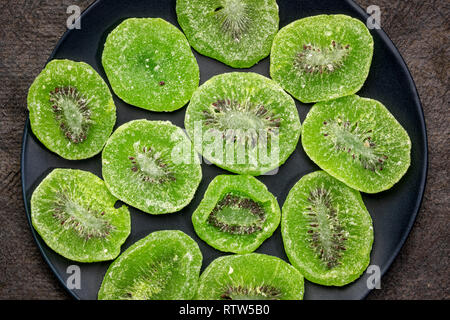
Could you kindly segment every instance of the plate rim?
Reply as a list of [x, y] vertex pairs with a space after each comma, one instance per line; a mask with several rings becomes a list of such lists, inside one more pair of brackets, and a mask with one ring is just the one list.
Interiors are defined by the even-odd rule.
[[[419, 118], [424, 139], [422, 147], [425, 152], [423, 153], [424, 166], [420, 169], [422, 181], [420, 185], [419, 196], [415, 204], [414, 210], [410, 216], [406, 229], [397, 245], [380, 271], [381, 279], [391, 267], [392, 264], [399, 254], [410, 234], [422, 205], [428, 177], [429, 161], [428, 134], [423, 107], [418, 90], [411, 73], [405, 61], [397, 47], [384, 30], [380, 29], [373, 29], [370, 31], [377, 33], [399, 63], [402, 71], [406, 73], [408, 86], [413, 93], [415, 105], [417, 105], [420, 117]], [[27, 108], [27, 114], [22, 137], [21, 150], [20, 167], [22, 195], [24, 204], [25, 212], [33, 238], [44, 260], [60, 284], [71, 297], [77, 300], [82, 300], [74, 291], [69, 289], [64, 280], [59, 274], [45, 252], [42, 245], [37, 239], [38, 235], [32, 224], [31, 217], [31, 212], [28, 203], [24, 180], [25, 178], [25, 147], [28, 139], [30, 120]], [[62, 44], [72, 30], [68, 28], [63, 34], [56, 44], [44, 66], [51, 61]], [[353, 0], [342, 0], [350, 5], [355, 12], [366, 19], [370, 16]], [[103, 0], [95, 0], [83, 11], [78, 19], [82, 19], [90, 11]], [[366, 298], [373, 289], [369, 289], [361, 296], [361, 300]]]

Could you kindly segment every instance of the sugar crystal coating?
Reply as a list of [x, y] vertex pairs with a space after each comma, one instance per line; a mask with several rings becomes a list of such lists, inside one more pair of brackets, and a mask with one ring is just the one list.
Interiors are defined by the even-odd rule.
[[363, 85], [368, 75], [372, 59], [374, 42], [371, 35], [364, 23], [357, 19], [338, 14], [339, 15], [318, 15], [297, 20], [282, 28], [274, 39], [271, 55], [270, 68], [271, 77], [280, 84], [283, 88], [297, 99], [306, 103], [328, 100], [356, 93]]
[[275, 0], [209, 0], [205, 1], [191, 0], [177, 0], [176, 8], [178, 21], [193, 48], [202, 54], [213, 58], [235, 68], [248, 68], [269, 55], [273, 39], [278, 30], [279, 25], [278, 6]]
[[191, 201], [202, 178], [201, 168], [197, 157], [188, 138], [182, 130], [168, 121], [151, 121], [142, 119], [131, 121], [122, 125], [112, 134], [105, 147], [102, 154], [102, 171], [106, 184], [111, 192], [124, 202], [145, 212], [153, 214], [161, 214], [179, 211]]
[[100, 76], [92, 67], [85, 63], [68, 60], [51, 60], [30, 87], [27, 99], [31, 129], [35, 135], [48, 149], [66, 159], [73, 160], [78, 160], [92, 157], [101, 151], [112, 131], [116, 120], [116, 109], [109, 88]]
[[102, 55], [102, 63], [113, 90], [121, 99], [132, 105], [154, 111], [173, 111], [182, 107], [188, 102], [199, 83], [199, 67], [188, 42], [182, 32], [170, 23], [160, 18], [129, 18], [124, 21], [108, 35]]
[[130, 216], [127, 206], [122, 206], [116, 210], [114, 206], [118, 199], [113, 196], [106, 187], [104, 181], [90, 172], [72, 169], [55, 169], [49, 173], [34, 191], [31, 200], [31, 216], [33, 226], [48, 246], [61, 255], [71, 260], [82, 262], [92, 262], [110, 260], [116, 258], [120, 252], [120, 248], [130, 233]]
[[285, 251], [290, 261], [309, 281], [323, 285], [343, 286], [359, 278], [369, 264], [373, 240], [373, 230], [372, 221], [359, 192], [348, 187], [344, 184], [323, 171], [316, 171], [302, 177], [290, 191], [282, 208], [282, 218], [281, 229]]

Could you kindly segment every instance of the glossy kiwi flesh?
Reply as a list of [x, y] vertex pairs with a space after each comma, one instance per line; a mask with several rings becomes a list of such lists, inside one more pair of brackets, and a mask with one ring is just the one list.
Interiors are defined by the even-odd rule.
[[105, 275], [98, 294], [98, 300], [192, 300], [196, 292], [202, 259], [202, 255], [198, 246], [195, 241], [183, 232], [176, 230], [164, 230], [154, 232], [133, 244], [110, 265]]
[[263, 241], [271, 236], [279, 224], [281, 215], [280, 209], [276, 198], [269, 192], [264, 184], [252, 176], [234, 175], [220, 175], [212, 180], [200, 204], [192, 216], [193, 226], [198, 236], [216, 249], [227, 252], [240, 253], [250, 253], [260, 246]]
[[290, 191], [282, 209], [282, 219], [281, 228], [284, 246], [289, 260], [309, 281], [323, 285], [336, 286], [342, 286], [356, 280], [366, 269], [369, 264], [372, 245], [374, 237], [371, 217], [366, 208], [359, 192], [347, 186], [323, 171], [316, 171], [302, 177]]
[[124, 205], [116, 210], [115, 205], [118, 199], [111, 194], [102, 180], [90, 172], [72, 169], [55, 169], [49, 173], [33, 192], [31, 200], [31, 213], [32, 225], [49, 247], [59, 254], [71, 260], [82, 262], [92, 262], [110, 260], [116, 258], [120, 252], [120, 248], [130, 233], [131, 226], [128, 208]]
[[376, 193], [389, 189], [403, 177], [410, 165], [411, 141], [406, 131], [383, 104], [375, 100], [353, 95], [330, 101], [318, 103], [310, 110], [304, 122], [302, 134], [302, 145], [308, 156], [320, 167], [331, 175], [354, 189], [368, 193]]
[[252, 253], [241, 255], [231, 255], [218, 258], [211, 263], [204, 271], [201, 275], [197, 294], [196, 298], [202, 300], [302, 300], [304, 291], [304, 283], [302, 274], [288, 263], [276, 257], [263, 254]]

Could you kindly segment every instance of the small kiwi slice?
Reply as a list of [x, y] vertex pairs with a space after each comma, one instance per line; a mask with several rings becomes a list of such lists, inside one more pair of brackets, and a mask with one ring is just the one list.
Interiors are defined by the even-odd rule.
[[294, 186], [289, 193], [282, 209], [282, 220], [281, 227], [283, 240], [286, 253], [290, 261], [309, 281], [323, 285], [342, 286], [358, 279], [370, 263], [370, 254], [374, 237], [372, 221], [359, 192], [350, 188], [323, 171], [316, 171], [302, 177]]
[[376, 193], [390, 188], [401, 179], [410, 165], [411, 142], [407, 133], [383, 104], [375, 100], [352, 95], [331, 101], [318, 103], [309, 111], [304, 123], [302, 137], [302, 144], [306, 153], [314, 162], [331, 175], [353, 188], [366, 193]]
[[173, 111], [182, 107], [188, 102], [192, 94], [199, 85], [199, 67], [187, 40], [181, 31], [171, 24], [161, 18], [129, 18], [124, 21], [108, 35], [102, 55], [102, 63], [113, 90], [121, 99], [130, 104], [138, 107], [154, 111]]
[[201, 275], [196, 298], [200, 300], [302, 300], [304, 291], [304, 279], [300, 272], [282, 259], [264, 254], [250, 253], [242, 255], [229, 255], [218, 258], [211, 263], [204, 271]]
[[105, 275], [98, 294], [98, 300], [191, 300], [196, 293], [202, 260], [202, 255], [196, 242], [183, 232], [176, 230], [165, 230], [154, 232], [133, 244], [110, 265]]
[[122, 125], [112, 134], [105, 147], [102, 154], [102, 172], [107, 186], [114, 195], [126, 203], [148, 213], [155, 214], [160, 214], [176, 212], [190, 203], [202, 178], [202, 172], [197, 155], [194, 151], [191, 142], [182, 129], [167, 121], [151, 121], [142, 119], [131, 121]]
[[370, 33], [364, 23], [357, 19], [338, 14], [339, 15], [321, 15], [304, 18], [293, 22], [280, 30], [273, 42], [270, 70], [271, 77], [276, 81], [287, 91], [300, 101], [307, 103], [328, 100], [356, 93], [363, 85], [368, 75], [372, 59], [374, 42]]
[[215, 76], [204, 83], [194, 94], [187, 108], [185, 119], [185, 127], [194, 144], [195, 148], [205, 158], [219, 167], [235, 173], [254, 175], [260, 175], [277, 168], [286, 161], [296, 147], [300, 136], [301, 124], [294, 100], [278, 85], [273, 81], [259, 74], [251, 73], [232, 72]]
[[86, 63], [67, 60], [51, 60], [34, 81], [29, 90], [27, 99], [31, 129], [35, 135], [48, 149], [66, 159], [75, 160], [90, 158], [101, 151], [112, 131], [116, 121], [116, 108], [107, 85], [94, 69]]
[[120, 253], [120, 248], [130, 233], [130, 215], [127, 207], [123, 206], [115, 210], [114, 206], [118, 199], [109, 192], [102, 180], [95, 175], [86, 171], [70, 169], [55, 169], [47, 175], [34, 191], [31, 200], [31, 213], [32, 225], [49, 247], [59, 254], [71, 260], [82, 262], [94, 262], [115, 259]]
[[202, 1], [194, 0], [177, 0], [176, 9], [179, 24], [185, 33], [190, 43], [199, 53], [215, 59], [235, 68], [248, 68], [269, 55], [273, 39], [279, 28], [278, 6], [275, 0], [206, 0]]
[[257, 249], [263, 241], [271, 236], [280, 223], [281, 213], [277, 200], [267, 189], [264, 184], [252, 176], [236, 175], [221, 175], [214, 178], [208, 187], [200, 204], [192, 216], [193, 226], [198, 236], [213, 247], [224, 252], [243, 253], [250, 253]]

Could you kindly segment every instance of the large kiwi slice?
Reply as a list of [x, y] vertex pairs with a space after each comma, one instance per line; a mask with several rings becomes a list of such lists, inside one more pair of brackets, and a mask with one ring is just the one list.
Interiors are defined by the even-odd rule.
[[176, 230], [163, 230], [154, 232], [133, 244], [112, 263], [105, 274], [98, 296], [98, 300], [189, 300], [193, 298], [196, 292], [202, 260], [202, 255], [196, 242], [184, 233]]
[[355, 280], [364, 272], [370, 261], [370, 254], [374, 237], [371, 217], [366, 209], [359, 192], [348, 187], [323, 171], [316, 171], [302, 177], [290, 191], [282, 209], [282, 222], [281, 227], [283, 240], [286, 253], [290, 261], [309, 281], [324, 285], [342, 286]]
[[356, 93], [363, 85], [368, 75], [372, 59], [374, 42], [371, 35], [364, 23], [357, 19], [342, 15], [319, 15], [301, 19], [293, 22], [280, 30], [273, 42], [270, 70], [271, 76], [274, 80], [280, 83], [282, 87], [296, 98], [305, 103], [329, 100]]
[[234, 68], [248, 68], [269, 55], [273, 39], [279, 28], [278, 6], [275, 0], [177, 0], [176, 10], [179, 23], [186, 35], [191, 45], [200, 53], [218, 60]]
[[126, 203], [148, 213], [155, 214], [161, 214], [175, 212], [181, 209], [190, 203], [202, 178], [202, 172], [197, 155], [194, 151], [191, 142], [182, 129], [167, 121], [134, 120], [120, 126], [111, 136], [106, 145], [102, 154], [102, 172], [107, 186], [114, 195]]
[[236, 253], [250, 253], [259, 247], [264, 240], [271, 236], [279, 224], [281, 216], [279, 205], [275, 197], [269, 192], [264, 184], [252, 176], [228, 175], [220, 175], [212, 180], [199, 206], [193, 214], [192, 219], [194, 228], [199, 237], [218, 250]]
[[383, 104], [374, 100], [353, 95], [326, 102], [317, 103], [309, 112], [304, 123], [302, 137], [303, 148], [311, 159], [323, 169], [336, 178], [353, 188], [366, 193], [376, 193], [390, 188], [401, 179], [410, 165], [410, 158], [411, 142], [407, 133]]
[[204, 271], [201, 275], [197, 295], [197, 299], [204, 300], [302, 300], [304, 291], [304, 282], [303, 277], [298, 270], [286, 262], [276, 257], [263, 254], [250, 253], [243, 255], [231, 255], [218, 258], [211, 263]]
[[114, 206], [118, 199], [110, 193], [101, 179], [89, 172], [71, 169], [54, 169], [39, 185], [33, 192], [31, 200], [31, 213], [32, 225], [49, 247], [59, 254], [71, 260], [82, 262], [92, 262], [110, 260], [116, 258], [120, 252], [120, 248], [130, 233], [130, 215], [127, 207], [123, 206], [115, 210]]
[[102, 57], [102, 63], [113, 90], [124, 101], [135, 106], [154, 111], [172, 111], [183, 107], [189, 100], [192, 94], [199, 84], [199, 67], [187, 40], [181, 31], [171, 24], [159, 18], [131, 18], [124, 21], [109, 34], [106, 41]]
[[109, 88], [93, 68], [86, 63], [67, 60], [54, 60], [49, 63], [34, 81], [29, 90], [27, 98], [31, 128], [36, 137], [50, 150], [67, 159], [76, 160], [89, 158], [99, 153], [102, 149], [112, 131], [116, 121], [116, 109]]
[[234, 72], [218, 75], [208, 80], [195, 92], [189, 104], [186, 112], [185, 123], [186, 130], [193, 141], [196, 149], [206, 159], [220, 167], [235, 173], [255, 175], [259, 175], [277, 168], [284, 163], [295, 149], [300, 135], [301, 127], [299, 116], [294, 100], [278, 85], [274, 81], [255, 73], [246, 73]]

